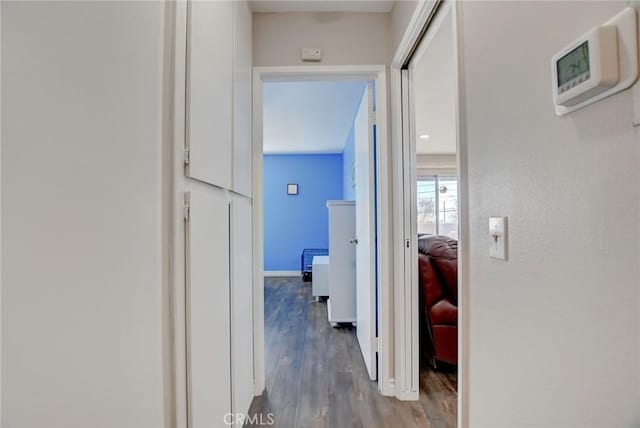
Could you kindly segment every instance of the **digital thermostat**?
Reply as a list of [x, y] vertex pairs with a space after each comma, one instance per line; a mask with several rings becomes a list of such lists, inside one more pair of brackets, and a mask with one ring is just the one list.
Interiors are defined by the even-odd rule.
[[617, 30], [616, 26], [602, 26], [594, 29], [554, 56], [554, 69], [555, 104], [565, 106], [572, 106], [607, 90], [616, 85], [619, 79], [619, 71]]
[[554, 55], [551, 62], [553, 99], [557, 115], [563, 115], [625, 89], [632, 85], [638, 78], [638, 48], [637, 15], [636, 9], [629, 7], [601, 26], [592, 29]]

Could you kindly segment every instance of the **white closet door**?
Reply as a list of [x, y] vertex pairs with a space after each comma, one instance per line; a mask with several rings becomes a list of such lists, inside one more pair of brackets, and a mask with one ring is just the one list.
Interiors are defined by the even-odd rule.
[[252, 125], [252, 97], [251, 93], [252, 83], [252, 17], [248, 2], [244, 1], [236, 1], [234, 9], [234, 83], [233, 148], [233, 191], [247, 196], [251, 196], [251, 167], [252, 155], [251, 151]]
[[231, 316], [232, 322], [231, 326], [233, 395], [233, 412], [246, 414], [249, 409], [253, 395], [253, 333], [252, 252], [251, 204], [248, 199], [238, 197], [231, 202]]
[[230, 303], [229, 242], [229, 205], [225, 195], [221, 192], [212, 191], [206, 192], [190, 191], [190, 214], [186, 226], [187, 248], [186, 260], [187, 272], [187, 327], [188, 387], [190, 428], [206, 428], [224, 426], [224, 415], [231, 411]]
[[230, 1], [188, 1], [187, 88], [187, 142], [189, 157], [186, 174], [190, 177], [225, 188], [231, 188], [232, 140], [233, 65], [233, 38], [234, 3]]

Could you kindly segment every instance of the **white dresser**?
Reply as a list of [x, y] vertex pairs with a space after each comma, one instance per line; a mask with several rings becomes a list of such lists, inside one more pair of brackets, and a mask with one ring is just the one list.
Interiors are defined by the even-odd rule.
[[328, 308], [328, 318], [331, 325], [335, 326], [339, 323], [355, 323], [356, 319], [356, 252], [355, 245], [351, 242], [355, 237], [355, 201], [328, 201], [327, 205], [329, 212], [329, 298], [327, 302]]

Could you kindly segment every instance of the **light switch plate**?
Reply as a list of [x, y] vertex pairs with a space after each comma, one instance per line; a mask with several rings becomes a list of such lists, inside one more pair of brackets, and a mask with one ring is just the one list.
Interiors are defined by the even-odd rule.
[[507, 260], [507, 217], [491, 217], [489, 220], [489, 229], [490, 241], [489, 254], [491, 258], [503, 260]]

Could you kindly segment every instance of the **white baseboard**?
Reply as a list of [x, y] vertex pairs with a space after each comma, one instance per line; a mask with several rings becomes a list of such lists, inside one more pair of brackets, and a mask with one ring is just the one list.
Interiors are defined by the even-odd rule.
[[381, 387], [380, 391], [383, 396], [396, 396], [395, 380], [394, 378], [390, 378], [386, 383], [381, 383]]
[[403, 401], [415, 401], [419, 400], [419, 392], [417, 391], [396, 391], [396, 396], [398, 400]]
[[264, 271], [264, 276], [267, 277], [300, 277], [302, 273], [298, 270], [294, 270], [296, 271]]

